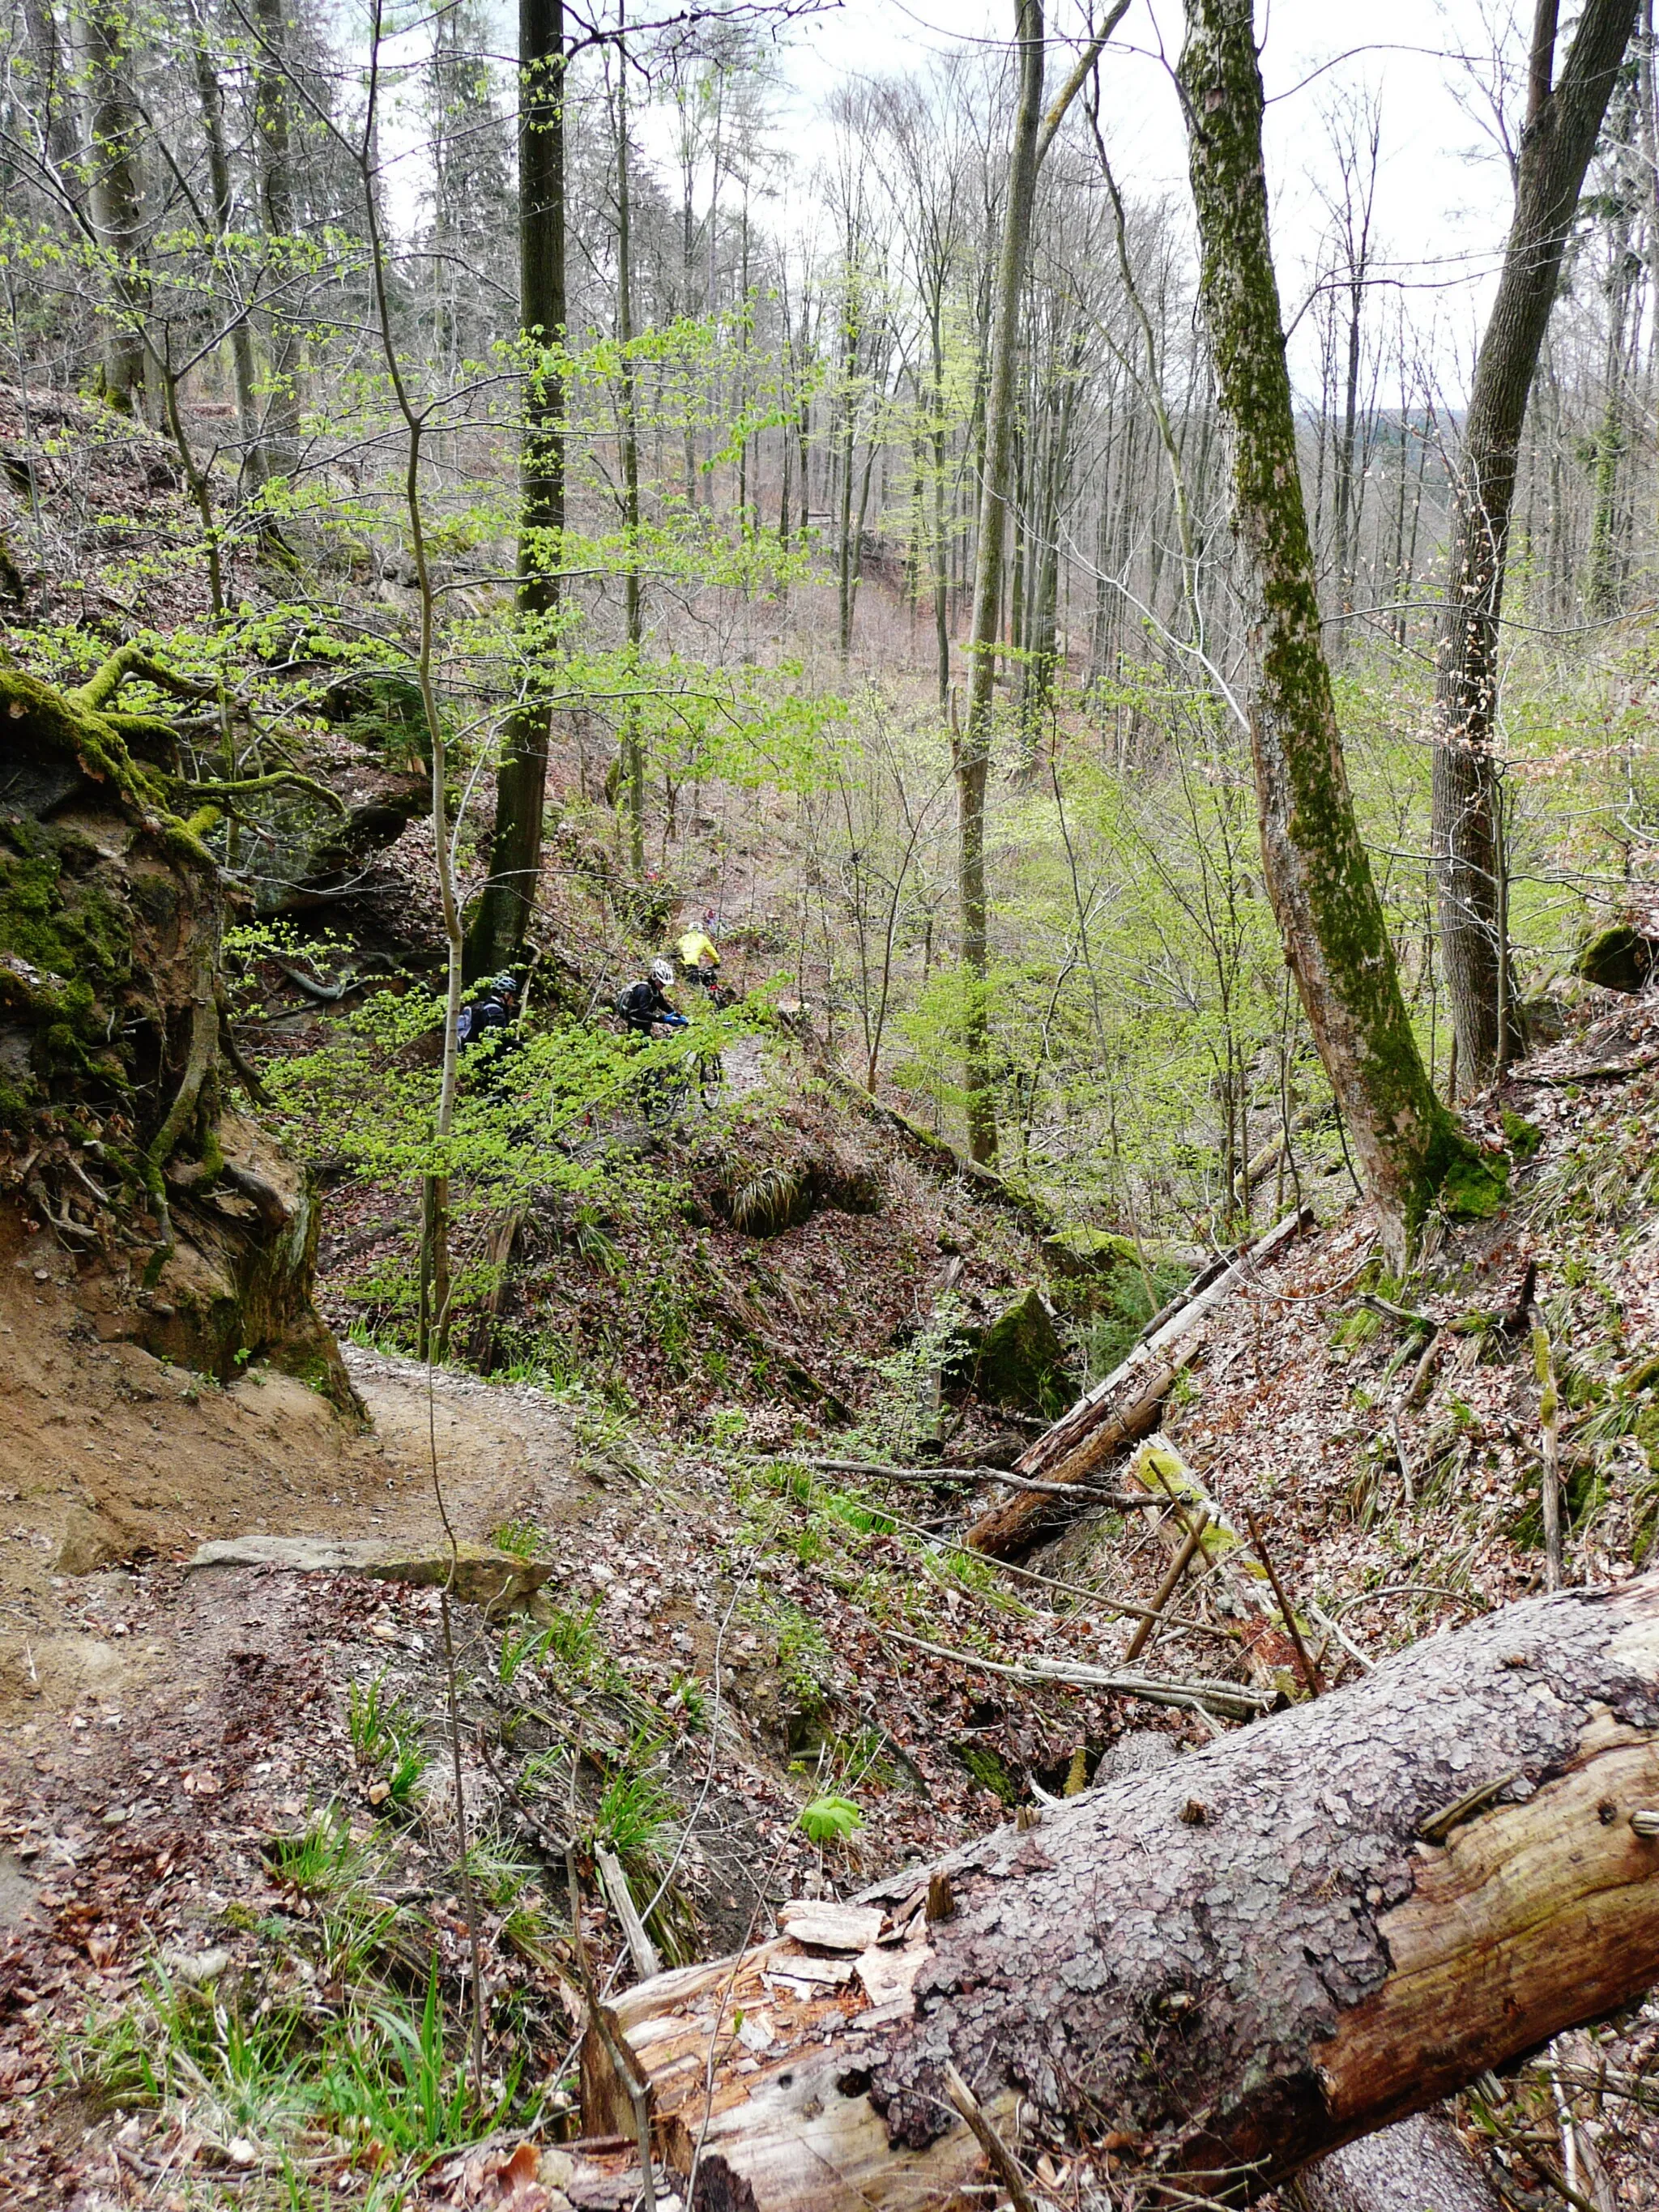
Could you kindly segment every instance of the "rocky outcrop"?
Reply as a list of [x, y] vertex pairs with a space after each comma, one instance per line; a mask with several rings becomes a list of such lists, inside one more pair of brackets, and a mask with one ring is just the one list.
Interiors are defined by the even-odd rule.
[[966, 1381], [984, 1402], [1052, 1417], [1063, 1409], [1071, 1394], [1066, 1352], [1057, 1328], [1053, 1308], [1041, 1291], [1033, 1286], [1017, 1297], [983, 1332], [970, 1352], [965, 1352], [953, 1363], [951, 1373]]
[[9, 772], [0, 790], [0, 1187], [74, 1259], [79, 1298], [100, 1336], [125, 1339], [224, 1379], [256, 1354], [306, 1378], [345, 1408], [356, 1403], [337, 1351], [311, 1303], [317, 1219], [302, 1175], [267, 1132], [226, 1097], [240, 1073], [222, 1014], [221, 939], [228, 894], [205, 838], [225, 790], [186, 778], [170, 720], [119, 704], [128, 679], [194, 697], [195, 687], [125, 647], [80, 688], [63, 690], [0, 665], [0, 714]]

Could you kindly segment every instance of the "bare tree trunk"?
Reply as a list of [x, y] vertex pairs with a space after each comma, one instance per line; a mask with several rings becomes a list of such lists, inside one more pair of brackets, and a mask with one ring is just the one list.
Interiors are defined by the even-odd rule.
[[1432, 823], [1442, 954], [1464, 1087], [1472, 1091], [1487, 1082], [1520, 1040], [1514, 1020], [1505, 1020], [1507, 948], [1502, 927], [1500, 780], [1492, 746], [1498, 706], [1499, 624], [1519, 443], [1534, 373], [1557, 291], [1562, 254], [1612, 88], [1636, 19], [1636, 0], [1586, 0], [1564, 73], [1552, 86], [1558, 0], [1537, 0], [1527, 118], [1521, 139], [1515, 209], [1498, 292], [1479, 352], [1455, 479], [1448, 592], [1440, 621], [1436, 690]]
[[[520, 511], [517, 598], [526, 665], [525, 696], [508, 720], [496, 781], [496, 810], [490, 869], [467, 939], [466, 968], [471, 979], [519, 957], [534, 908], [541, 867], [550, 709], [544, 690], [544, 669], [556, 647], [565, 508], [564, 383], [557, 355], [550, 350], [527, 376], [520, 460]], [[563, 0], [520, 0], [520, 329], [525, 337], [550, 350], [564, 346], [566, 321], [565, 71]]]
[[[255, 118], [258, 140], [262, 222], [265, 238], [278, 247], [274, 260], [281, 290], [282, 248], [295, 234], [295, 228], [289, 40], [283, 0], [253, 0], [260, 46], [255, 73]], [[265, 319], [270, 387], [262, 434], [252, 457], [253, 481], [261, 483], [289, 478], [298, 463], [300, 443], [300, 375], [302, 341], [289, 303], [278, 301]]]
[[129, 21], [120, 0], [94, 0], [84, 20], [91, 105], [90, 210], [99, 243], [112, 258], [115, 312], [105, 319], [102, 374], [103, 395], [112, 406], [129, 415], [143, 411], [146, 360], [143, 328], [150, 292], [144, 266], [143, 210], [139, 148], [141, 117], [130, 85]]
[[[224, 124], [222, 93], [207, 26], [198, 11], [198, 0], [187, 0], [194, 72], [206, 146], [216, 234], [222, 243], [234, 227], [234, 201]], [[244, 469], [249, 468], [259, 433], [252, 333], [246, 313], [235, 312], [229, 334], [237, 417]]]
[[[1435, 2104], [1474, 2077], [1637, 1996], [1659, 1977], [1658, 1844], [1632, 1817], [1659, 1804], [1659, 1575], [1531, 1601], [1395, 1656], [1357, 1683], [1248, 1727], [1167, 1765], [1084, 1794], [866, 1893], [867, 1915], [644, 1984], [617, 2002], [614, 2024], [649, 2089], [656, 2154], [708, 2212], [914, 2212], [949, 2202], [975, 2172], [981, 2138], [955, 2118], [949, 2072], [963, 2076], [1006, 2145], [1106, 2142], [1115, 2158], [1115, 2197], [1251, 2198], [1345, 2144]], [[621, 2131], [632, 2105], [599, 2037], [589, 2035], [583, 2063], [583, 2130], [591, 2138]]]
[[983, 464], [972, 618], [968, 647], [969, 689], [966, 723], [954, 748], [958, 796], [959, 950], [967, 999], [963, 1025], [969, 1153], [981, 1164], [994, 1160], [997, 1146], [987, 990], [988, 967], [988, 904], [984, 852], [985, 812], [1012, 441], [1019, 307], [1029, 255], [1041, 125], [1045, 46], [1042, 0], [1016, 0], [1019, 87], [990, 335]]
[[938, 692], [941, 713], [948, 709], [950, 692], [950, 646], [948, 551], [945, 512], [946, 435], [945, 368], [942, 324], [943, 301], [937, 285], [929, 300], [929, 337], [932, 374], [930, 440], [932, 467], [933, 593]]
[[[619, 45], [617, 105], [617, 327], [622, 355], [620, 375], [621, 436], [624, 521], [628, 548], [624, 577], [624, 621], [634, 680], [637, 683], [643, 629], [639, 550], [641, 513], [635, 381], [631, 350], [634, 336], [630, 192], [626, 47]], [[644, 876], [644, 833], [645, 764], [638, 708], [630, 702], [623, 710], [621, 759], [621, 794], [628, 823], [630, 860], [636, 878]], [[624, 21], [623, 0], [618, 0], [619, 32]]]
[[77, 204], [81, 197], [79, 170], [79, 133], [73, 82], [51, 0], [24, 0], [23, 13], [33, 70], [29, 103], [35, 111], [46, 149], [60, 191], [70, 204]]
[[1641, 264], [1632, 252], [1632, 226], [1640, 204], [1632, 155], [1637, 124], [1638, 85], [1626, 81], [1614, 98], [1607, 131], [1611, 145], [1612, 190], [1606, 197], [1608, 247], [1608, 326], [1605, 355], [1602, 418], [1595, 442], [1595, 491], [1587, 564], [1585, 602], [1590, 614], [1608, 617], [1618, 608], [1624, 567], [1620, 507], [1626, 434], [1626, 368], [1629, 311]]
[[1202, 248], [1200, 293], [1213, 357], [1219, 406], [1232, 442], [1232, 509], [1244, 556], [1251, 650], [1249, 714], [1265, 878], [1315, 1040], [1353, 1137], [1386, 1243], [1401, 1261], [1437, 1194], [1456, 1210], [1492, 1211], [1502, 1186], [1438, 1102], [1419, 1056], [1368, 856], [1359, 836], [1336, 722], [1297, 456], [1296, 431], [1268, 230], [1261, 134], [1262, 94], [1249, 0], [1187, 0], [1187, 40], [1180, 70], [1189, 121], [1191, 174]]
[[855, 268], [856, 242], [849, 234], [843, 305], [842, 345], [842, 390], [840, 397], [838, 570], [838, 647], [843, 660], [849, 654], [852, 629], [854, 551], [852, 540], [853, 480], [858, 415], [857, 381], [861, 337], [858, 279]]

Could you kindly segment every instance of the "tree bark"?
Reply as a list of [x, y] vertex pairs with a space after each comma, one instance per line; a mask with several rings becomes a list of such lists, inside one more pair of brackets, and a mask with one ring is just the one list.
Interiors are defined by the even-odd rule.
[[1503, 2203], [1480, 2165], [1443, 2117], [1432, 2112], [1418, 2114], [1343, 2148], [1302, 2172], [1291, 2186], [1291, 2197], [1301, 2212], [1503, 2212]]
[[958, 796], [959, 951], [967, 998], [962, 1023], [969, 1152], [977, 1163], [994, 1161], [997, 1146], [987, 989], [988, 969], [988, 908], [984, 848], [986, 790], [991, 746], [996, 652], [1012, 444], [1019, 308], [1029, 253], [1036, 177], [1045, 53], [1042, 0], [1016, 0], [1019, 87], [991, 324], [982, 475], [972, 616], [968, 649], [969, 690], [966, 723], [954, 748]]
[[[628, 550], [623, 578], [625, 634], [631, 657], [630, 679], [637, 684], [643, 631], [642, 595], [639, 564], [641, 511], [636, 392], [632, 350], [634, 337], [630, 167], [627, 91], [628, 53], [621, 35], [625, 23], [624, 7], [619, 0], [616, 122], [617, 141], [617, 331], [621, 357], [619, 384], [623, 520]], [[630, 863], [637, 878], [645, 872], [644, 832], [645, 763], [638, 705], [629, 701], [623, 713], [619, 790], [627, 822]]]
[[[1088, 1423], [1081, 1425], [1070, 1449], [1042, 1471], [1042, 1480], [1058, 1486], [1089, 1485], [1106, 1462], [1157, 1428], [1165, 1400], [1187, 1361], [1182, 1357], [1153, 1361], [1133, 1370], [1132, 1393], [1118, 1406], [1105, 1399], [1090, 1406]], [[1054, 1534], [1090, 1504], [1086, 1492], [1073, 1504], [1060, 1497], [1034, 1492], [1000, 1501], [978, 1516], [963, 1534], [962, 1544], [989, 1556], [1018, 1557]]]
[[1262, 93], [1249, 0], [1187, 0], [1187, 39], [1179, 70], [1188, 121], [1190, 170], [1201, 244], [1200, 299], [1209, 332], [1220, 410], [1231, 441], [1232, 509], [1243, 554], [1250, 648], [1249, 713], [1266, 882], [1316, 1046], [1351, 1129], [1382, 1232], [1396, 1265], [1403, 1261], [1428, 1207], [1443, 1191], [1454, 1210], [1493, 1211], [1502, 1187], [1439, 1103], [1422, 1062], [1400, 985], [1387, 924], [1354, 814], [1331, 690], [1297, 455], [1296, 430], [1268, 225], [1261, 143]]
[[300, 448], [300, 371], [303, 343], [289, 305], [279, 296], [294, 284], [284, 270], [296, 231], [289, 29], [282, 0], [253, 0], [259, 47], [255, 71], [255, 121], [258, 144], [261, 222], [270, 255], [272, 283], [279, 297], [265, 315], [269, 388], [259, 438], [250, 456], [250, 477], [256, 486], [291, 477], [298, 463]]
[[115, 0], [99, 0], [87, 10], [85, 32], [91, 115], [89, 206], [99, 243], [111, 257], [115, 312], [106, 319], [102, 364], [103, 395], [111, 405], [129, 415], [145, 411], [146, 353], [143, 333], [150, 291], [144, 265], [143, 206], [139, 143], [141, 119], [130, 81], [129, 21]]
[[[1353, 1686], [1274, 1716], [1165, 1766], [1088, 1793], [866, 1893], [902, 1940], [837, 1960], [785, 1936], [728, 1961], [659, 1977], [618, 2001], [614, 2021], [650, 2087], [656, 2155], [709, 2212], [890, 2212], [953, 2200], [981, 2154], [946, 2097], [947, 2069], [957, 2068], [1007, 2142], [1109, 2144], [1121, 2190], [1157, 2172], [1196, 2196], [1248, 2199], [1342, 2145], [1437, 2102], [1479, 2073], [1631, 1999], [1659, 1977], [1659, 1844], [1638, 1832], [1632, 1813], [1659, 1803], [1659, 1575], [1532, 1601], [1396, 1656]], [[584, 2050], [584, 2130], [592, 2137], [632, 2126], [601, 2040]]]
[[[224, 120], [222, 90], [206, 23], [195, 0], [186, 0], [193, 67], [205, 143], [216, 234], [222, 245], [232, 231], [234, 217], [234, 198]], [[258, 411], [252, 334], [247, 315], [240, 310], [240, 285], [238, 302], [229, 329], [234, 386], [244, 468], [252, 476], [258, 435]]]
[[1521, 1041], [1507, 983], [1508, 949], [1503, 922], [1501, 788], [1492, 744], [1498, 693], [1498, 635], [1519, 445], [1534, 373], [1557, 291], [1562, 254], [1612, 88], [1635, 21], [1636, 0], [1586, 0], [1565, 71], [1552, 88], [1557, 0], [1538, 0], [1526, 121], [1522, 135], [1512, 222], [1497, 298], [1480, 348], [1454, 489], [1454, 520], [1437, 649], [1432, 782], [1432, 836], [1443, 960], [1465, 1091], [1484, 1085]]
[[[520, 466], [521, 508], [517, 595], [527, 668], [525, 698], [508, 720], [496, 784], [496, 812], [489, 873], [468, 935], [466, 968], [469, 980], [518, 959], [529, 927], [541, 869], [550, 708], [543, 688], [543, 668], [556, 646], [562, 535], [565, 519], [565, 443], [562, 374], [556, 354], [545, 354], [528, 373]], [[562, 349], [566, 323], [566, 252], [564, 80], [566, 66], [562, 0], [520, 0], [520, 332], [532, 348]]]

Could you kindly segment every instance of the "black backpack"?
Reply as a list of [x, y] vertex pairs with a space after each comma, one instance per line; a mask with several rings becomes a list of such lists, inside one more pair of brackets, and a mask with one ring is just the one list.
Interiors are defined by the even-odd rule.
[[457, 1042], [461, 1046], [477, 1041], [488, 1031], [509, 1027], [512, 1018], [511, 1012], [502, 1000], [491, 994], [487, 994], [461, 1008], [457, 1024]]

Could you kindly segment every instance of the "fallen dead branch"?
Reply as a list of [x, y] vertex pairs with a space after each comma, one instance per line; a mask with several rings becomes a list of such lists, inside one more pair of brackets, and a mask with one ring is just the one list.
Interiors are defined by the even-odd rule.
[[1194, 1524], [1190, 1527], [1150, 1606], [1146, 1616], [1139, 1621], [1123, 1655], [1125, 1666], [1132, 1665], [1139, 1656], [1166, 1606], [1201, 1544], [1202, 1536], [1209, 1521], [1208, 1514], [1201, 1510]]
[[902, 1467], [832, 1457], [786, 1453], [777, 1455], [781, 1461], [817, 1471], [839, 1473], [908, 1485], [933, 1486], [944, 1483], [993, 1481], [1024, 1492], [1079, 1498], [1123, 1507], [1141, 1505], [1146, 1501], [1130, 1492], [1034, 1480], [1006, 1470], [988, 1467], [965, 1468], [942, 1464], [933, 1467]]
[[1091, 1689], [1168, 1707], [1201, 1710], [1231, 1720], [1251, 1719], [1271, 1709], [1276, 1700], [1273, 1694], [1237, 1684], [1203, 1680], [1190, 1682], [1167, 1680], [1126, 1671], [1097, 1668], [1081, 1662], [1031, 1659], [1018, 1662], [999, 1661], [882, 1626], [878, 1632], [885, 1638], [959, 1665], [968, 1671], [986, 1673], [1030, 1685], [1055, 1683]]

